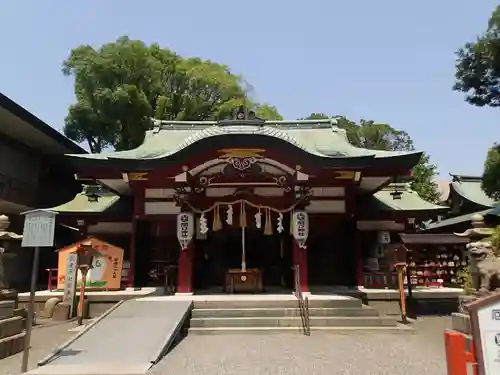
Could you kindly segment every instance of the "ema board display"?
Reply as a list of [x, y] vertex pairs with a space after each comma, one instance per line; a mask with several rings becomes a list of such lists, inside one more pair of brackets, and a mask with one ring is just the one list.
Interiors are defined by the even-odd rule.
[[[90, 241], [92, 247], [96, 253], [93, 258], [92, 267], [88, 272], [85, 287], [94, 290], [116, 290], [120, 289], [121, 285], [123, 265], [123, 258], [124, 254], [123, 249], [103, 241], [96, 238], [90, 238], [86, 240], [78, 242], [65, 248], [59, 250], [58, 271], [58, 289], [63, 290], [65, 287], [67, 277], [68, 261], [69, 254], [74, 254], [81, 243]], [[78, 270], [76, 274], [76, 284], [78, 288], [82, 280], [82, 273]]]

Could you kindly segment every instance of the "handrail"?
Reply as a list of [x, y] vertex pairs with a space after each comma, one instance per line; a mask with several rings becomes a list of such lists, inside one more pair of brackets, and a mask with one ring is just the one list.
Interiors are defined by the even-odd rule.
[[309, 315], [308, 298], [306, 297], [304, 299], [301, 287], [300, 278], [300, 270], [299, 265], [295, 265], [294, 270], [295, 297], [297, 297], [299, 304], [299, 308], [300, 312], [304, 335], [310, 336], [310, 322]]

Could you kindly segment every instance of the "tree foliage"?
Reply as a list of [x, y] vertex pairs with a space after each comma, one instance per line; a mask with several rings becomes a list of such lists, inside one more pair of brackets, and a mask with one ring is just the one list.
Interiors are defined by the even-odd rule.
[[500, 144], [496, 143], [488, 150], [487, 157], [484, 167], [482, 182], [482, 187], [486, 194], [490, 197], [495, 200], [500, 200]]
[[477, 106], [487, 106], [496, 107], [500, 106], [500, 6], [495, 9], [490, 19], [486, 31], [476, 38], [475, 42], [468, 42], [461, 48], [457, 52], [456, 68], [454, 90], [466, 93], [466, 101], [471, 104]]
[[[454, 90], [466, 93], [466, 101], [472, 105], [479, 106], [500, 107], [500, 6], [498, 6], [491, 15], [486, 30], [472, 42], [467, 43], [457, 51], [457, 58]], [[484, 167], [482, 187], [486, 194], [493, 199], [500, 200], [500, 144], [496, 143], [488, 151]]]
[[[336, 116], [337, 126], [345, 130], [348, 139], [351, 144], [358, 147], [376, 150], [397, 151], [410, 151], [414, 150], [414, 143], [408, 133], [394, 128], [387, 124], [379, 123], [369, 120], [361, 120], [357, 123], [341, 116]], [[412, 170], [413, 178], [411, 184], [411, 188], [419, 194], [424, 199], [430, 202], [439, 203], [440, 197], [434, 178], [436, 175], [436, 166], [430, 162], [430, 158], [427, 154], [423, 154], [418, 164]], [[320, 113], [314, 113], [303, 119], [327, 119], [333, 117]]]
[[142, 42], [121, 36], [117, 41], [106, 44], [97, 49], [87, 45], [73, 49], [69, 57], [63, 64], [63, 74], [74, 77], [74, 89], [77, 102], [70, 106], [63, 130], [67, 136], [77, 142], [87, 142], [91, 152], [101, 152], [107, 145], [119, 150], [135, 148], [143, 141], [144, 133], [151, 125], [150, 117], [166, 120], [214, 120], [224, 118], [238, 105], [245, 105], [256, 111], [259, 116], [268, 119], [282, 119], [275, 107], [266, 104], [262, 105], [248, 98], [245, 83], [240, 75], [233, 74], [227, 66], [198, 58], [184, 58], [169, 50], [154, 44], [149, 46]]

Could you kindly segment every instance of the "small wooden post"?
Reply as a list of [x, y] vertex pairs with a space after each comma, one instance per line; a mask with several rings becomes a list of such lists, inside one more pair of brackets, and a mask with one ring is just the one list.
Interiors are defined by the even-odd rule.
[[78, 323], [78, 325], [82, 325], [83, 324], [84, 314], [84, 304], [85, 292], [86, 280], [88, 271], [88, 267], [82, 266], [79, 267], [82, 276], [79, 294], [78, 315], [77, 319]]
[[405, 290], [404, 283], [404, 273], [406, 268], [406, 264], [404, 263], [396, 263], [395, 266], [397, 271], [398, 285], [400, 303], [401, 313], [401, 320], [404, 324], [408, 323], [407, 315], [406, 302]]

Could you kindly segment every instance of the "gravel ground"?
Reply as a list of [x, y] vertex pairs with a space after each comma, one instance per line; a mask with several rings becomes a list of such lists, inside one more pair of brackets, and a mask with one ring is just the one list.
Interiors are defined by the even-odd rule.
[[275, 335], [194, 335], [188, 336], [151, 370], [152, 375], [182, 374], [187, 375], [255, 375], [259, 374], [302, 375], [419, 375], [423, 373], [427, 375], [446, 375], [446, 367], [444, 355], [443, 331], [451, 326], [451, 319], [447, 317], [429, 317], [420, 319], [414, 325], [415, 333], [400, 333], [358, 332], [347, 334], [339, 334], [315, 332], [309, 337], [291, 334]]
[[[32, 369], [36, 367], [37, 362], [47, 356], [54, 348], [63, 343], [76, 334], [76, 332], [69, 332], [68, 330], [74, 327], [76, 323], [74, 322], [54, 322], [50, 321], [46, 322], [42, 321], [40, 325], [33, 328], [31, 339], [31, 348], [29, 358], [29, 369]], [[0, 375], [9, 375], [20, 374], [21, 372], [22, 352], [0, 360]]]

